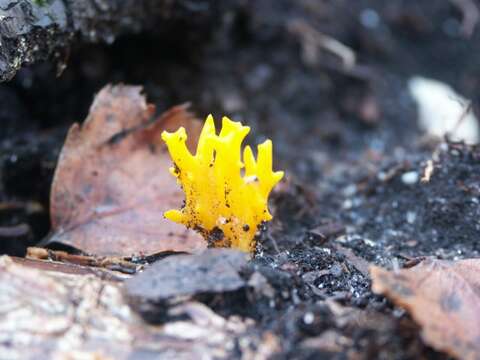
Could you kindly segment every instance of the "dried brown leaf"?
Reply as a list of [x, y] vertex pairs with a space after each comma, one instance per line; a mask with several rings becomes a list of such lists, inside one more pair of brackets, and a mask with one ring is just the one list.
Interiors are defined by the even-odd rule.
[[453, 262], [429, 259], [414, 267], [393, 272], [377, 267], [371, 267], [372, 288], [375, 293], [385, 295], [397, 305], [405, 308], [422, 328], [422, 337], [424, 341], [436, 349], [447, 353], [459, 359], [480, 359], [480, 259], [472, 259]]
[[198, 234], [163, 218], [163, 211], [179, 207], [183, 199], [182, 191], [168, 171], [171, 162], [160, 135], [163, 130], [174, 130], [183, 125], [190, 135], [189, 148], [196, 142], [202, 125], [187, 111], [186, 106], [176, 106], [153, 121], [154, 106], [146, 103], [139, 86], [106, 86], [95, 98], [88, 117], [82, 126], [75, 124], [70, 129], [59, 159], [51, 190], [51, 213], [53, 234], [48, 241], [72, 246], [90, 254], [116, 256], [127, 256], [140, 253], [149, 254], [168, 250], [177, 251], [194, 251], [205, 247], [205, 242]]

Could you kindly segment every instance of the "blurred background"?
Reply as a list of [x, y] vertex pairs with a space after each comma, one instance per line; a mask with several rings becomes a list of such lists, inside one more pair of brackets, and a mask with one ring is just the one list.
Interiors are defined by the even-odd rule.
[[[22, 254], [26, 245], [34, 244], [49, 232], [48, 203], [49, 189], [58, 154], [69, 126], [84, 119], [95, 94], [107, 83], [141, 84], [149, 100], [161, 112], [174, 105], [189, 102], [193, 111], [202, 119], [211, 112], [219, 119], [223, 114], [253, 127], [249, 141], [256, 142], [268, 137], [273, 139], [278, 168], [286, 169], [289, 178], [313, 190], [326, 209], [335, 191], [343, 186], [342, 181], [362, 178], [378, 163], [415, 158], [431, 150], [436, 141], [444, 136], [473, 143], [478, 141], [477, 109], [479, 100], [480, 58], [479, 3], [475, 0], [355, 0], [266, 0], [178, 1], [162, 2], [150, 12], [151, 1], [122, 5], [128, 14], [130, 6], [139, 12], [118, 20], [120, 2], [105, 1], [116, 5], [105, 10], [96, 1], [85, 1], [90, 7], [81, 8], [82, 0], [76, 3], [77, 9], [67, 10], [65, 19], [46, 15], [58, 11], [58, 1], [36, 1], [32, 8], [16, 8], [23, 2], [2, 1], [1, 16], [10, 16], [14, 10], [23, 16], [0, 25], [3, 46], [0, 62], [2, 72], [14, 63], [15, 67], [0, 85], [0, 253]], [[73, 27], [75, 31], [66, 31], [52, 40], [56, 43], [43, 58], [20, 56], [15, 63], [10, 55], [37, 42], [37, 53], [49, 42], [47, 28], [53, 35], [62, 26]], [[22, 27], [21, 21], [35, 23], [33, 27]]]

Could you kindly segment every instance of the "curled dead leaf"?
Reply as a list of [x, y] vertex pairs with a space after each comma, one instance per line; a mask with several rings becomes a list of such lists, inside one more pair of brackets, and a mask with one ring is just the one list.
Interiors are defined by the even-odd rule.
[[183, 125], [190, 135], [189, 148], [194, 146], [202, 126], [187, 110], [187, 106], [176, 106], [155, 119], [153, 105], [147, 104], [140, 87], [118, 85], [104, 87], [97, 96], [83, 125], [75, 124], [71, 127], [59, 158], [51, 190], [51, 202], [52, 236], [47, 240], [47, 244], [58, 243], [76, 248], [91, 254], [110, 256], [128, 256], [139, 253], [148, 254], [164, 251], [192, 251], [203, 249], [206, 245], [200, 235], [163, 218], [163, 211], [178, 207], [183, 199], [183, 194], [168, 170], [171, 162], [160, 135], [163, 130], [172, 131]]
[[471, 259], [452, 262], [439, 260], [428, 259], [411, 268], [392, 272], [375, 266], [370, 269], [372, 280], [372, 289], [375, 293], [384, 295], [390, 299], [397, 305], [405, 308], [422, 328], [422, 337], [425, 342], [434, 348], [457, 358], [471, 360], [480, 358], [480, 259]]

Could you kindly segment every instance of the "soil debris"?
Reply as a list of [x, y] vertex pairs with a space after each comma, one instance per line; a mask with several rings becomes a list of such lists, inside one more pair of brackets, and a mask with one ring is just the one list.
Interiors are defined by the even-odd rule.
[[[479, 197], [480, 193], [478, 182], [480, 171], [478, 164], [480, 152], [478, 147], [455, 143], [442, 143], [432, 152], [419, 155], [412, 159], [386, 183], [374, 176], [369, 179], [363, 190], [345, 196], [343, 202], [350, 204], [341, 216], [347, 224], [348, 231], [345, 236], [341, 236], [337, 239], [343, 246], [348, 247], [367, 260], [389, 268], [392, 261], [402, 261], [406, 258], [433, 255], [447, 259], [455, 259], [480, 256], [480, 248], [477, 240], [479, 232], [478, 219], [480, 215]], [[404, 175], [412, 173], [421, 174], [428, 168], [428, 181], [405, 182]]]

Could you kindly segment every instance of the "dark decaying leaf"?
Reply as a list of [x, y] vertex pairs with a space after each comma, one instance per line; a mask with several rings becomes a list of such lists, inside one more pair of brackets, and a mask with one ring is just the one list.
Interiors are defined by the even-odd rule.
[[398, 305], [407, 309], [414, 319], [421, 326], [423, 340], [435, 349], [445, 352], [459, 359], [480, 359], [480, 259], [473, 259], [457, 261], [447, 261], [428, 259], [414, 267], [393, 272], [377, 267], [371, 267], [372, 288], [375, 293], [385, 295]]
[[206, 247], [203, 239], [193, 231], [163, 218], [163, 211], [179, 207], [183, 199], [182, 191], [168, 171], [171, 161], [160, 135], [164, 129], [172, 131], [183, 125], [190, 136], [188, 145], [192, 149], [198, 137], [201, 127], [184, 106], [174, 107], [153, 121], [155, 107], [146, 103], [140, 87], [126, 86], [107, 86], [96, 96], [88, 117], [82, 126], [75, 124], [70, 129], [59, 159], [51, 190], [51, 212], [53, 235], [48, 239], [47, 244], [58, 243], [74, 247], [90, 254], [116, 256], [128, 256], [139, 253], [148, 254], [169, 250], [176, 251], [194, 251]]
[[[168, 257], [153, 264], [144, 271], [129, 279], [125, 285], [126, 294], [135, 308], [150, 321], [161, 320], [170, 303], [175, 302], [178, 298], [187, 299], [196, 295], [211, 294], [221, 294], [235, 291], [247, 285], [239, 273], [247, 264], [250, 255], [243, 252], [231, 249], [208, 249], [200, 254], [194, 255], [178, 255]], [[152, 316], [159, 317], [154, 319]]]

